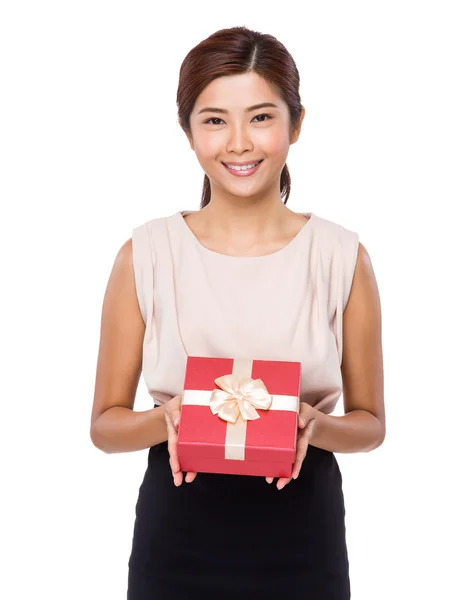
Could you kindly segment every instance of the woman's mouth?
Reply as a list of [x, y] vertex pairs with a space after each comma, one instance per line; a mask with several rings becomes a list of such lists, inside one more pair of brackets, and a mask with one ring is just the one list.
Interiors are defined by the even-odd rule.
[[251, 175], [255, 173], [258, 169], [263, 160], [263, 159], [255, 163], [250, 163], [245, 165], [239, 166], [229, 166], [225, 163], [222, 163], [228, 172], [235, 176], [242, 177], [246, 177]]

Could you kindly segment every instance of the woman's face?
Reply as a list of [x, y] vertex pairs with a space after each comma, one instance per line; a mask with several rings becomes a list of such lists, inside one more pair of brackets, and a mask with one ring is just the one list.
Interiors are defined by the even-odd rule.
[[[291, 134], [288, 107], [280, 97], [277, 90], [266, 81], [253, 72], [234, 76], [227, 76], [216, 79], [209, 84], [198, 97], [190, 117], [191, 134], [188, 138], [201, 166], [210, 180], [213, 195], [229, 194], [244, 197], [273, 192], [280, 198], [280, 175], [287, 159], [290, 144], [297, 142], [304, 113], [303, 109], [300, 124]], [[251, 164], [257, 161], [263, 161], [253, 173], [246, 176], [235, 176], [223, 163]], [[249, 108], [262, 103], [273, 104], [249, 110]]]

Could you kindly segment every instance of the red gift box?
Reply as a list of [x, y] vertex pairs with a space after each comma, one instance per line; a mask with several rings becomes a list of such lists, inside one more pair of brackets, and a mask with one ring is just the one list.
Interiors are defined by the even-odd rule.
[[234, 474], [276, 477], [290, 477], [295, 459], [298, 424], [301, 362], [294, 362], [188, 356], [182, 399], [177, 451], [182, 472]]

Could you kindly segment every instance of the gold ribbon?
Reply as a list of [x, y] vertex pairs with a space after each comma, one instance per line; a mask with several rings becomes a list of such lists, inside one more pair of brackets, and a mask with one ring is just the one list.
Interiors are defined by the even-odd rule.
[[261, 418], [256, 409], [268, 410], [272, 403], [272, 396], [269, 394], [265, 385], [260, 378], [255, 380], [249, 377], [238, 377], [232, 373], [218, 378], [214, 382], [222, 389], [216, 389], [211, 393], [210, 406], [212, 413], [229, 422], [235, 423], [239, 416], [246, 420], [253, 420]]
[[247, 426], [247, 421], [261, 418], [256, 409], [267, 410], [276, 410], [299, 411], [299, 400], [298, 396], [270, 395], [262, 379], [251, 379], [253, 359], [234, 359], [232, 373], [220, 377], [215, 380], [220, 389], [216, 389], [211, 392], [200, 390], [183, 390], [182, 404], [209, 405], [212, 412], [227, 422], [225, 445], [225, 459], [236, 460], [245, 460], [245, 446]]

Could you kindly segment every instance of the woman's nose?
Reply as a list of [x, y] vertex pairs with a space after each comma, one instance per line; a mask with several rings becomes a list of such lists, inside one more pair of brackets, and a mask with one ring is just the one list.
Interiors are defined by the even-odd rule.
[[233, 152], [239, 154], [247, 150], [253, 150], [253, 146], [251, 138], [247, 129], [245, 125], [241, 126], [235, 126], [229, 128], [229, 137], [227, 142], [226, 151], [229, 153]]

